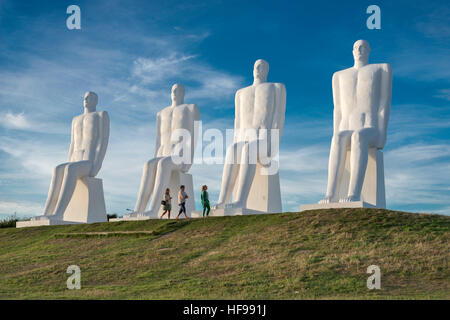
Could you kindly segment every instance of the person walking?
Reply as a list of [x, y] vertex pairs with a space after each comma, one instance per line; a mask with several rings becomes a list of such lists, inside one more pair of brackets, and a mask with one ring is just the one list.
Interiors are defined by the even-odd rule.
[[168, 215], [168, 219], [170, 219], [171, 207], [171, 200], [172, 198], [170, 194], [170, 190], [171, 189], [167, 188], [164, 195], [163, 194], [163, 199], [161, 202], [164, 212], [162, 214], [160, 218], [162, 219], [165, 214], [167, 213]]
[[203, 217], [205, 217], [205, 212], [207, 217], [208, 215], [209, 217], [210, 209], [209, 196], [207, 190], [207, 185], [203, 185], [202, 187], [201, 196], [201, 201], [203, 208]]
[[186, 204], [186, 200], [188, 197], [188, 196], [184, 190], [185, 190], [185, 186], [181, 184], [180, 189], [180, 190], [178, 194], [178, 201], [180, 208], [179, 212], [176, 218], [177, 220], [181, 214], [182, 213], [184, 213], [185, 218], [188, 219], [188, 216], [187, 216], [185, 204]]

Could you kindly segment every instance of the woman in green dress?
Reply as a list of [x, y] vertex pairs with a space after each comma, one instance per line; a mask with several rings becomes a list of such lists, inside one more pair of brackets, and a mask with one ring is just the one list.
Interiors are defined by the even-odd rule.
[[203, 208], [203, 217], [205, 217], [205, 212], [207, 217], [208, 215], [209, 217], [210, 207], [209, 198], [206, 185], [204, 185], [202, 186], [201, 197], [201, 201]]

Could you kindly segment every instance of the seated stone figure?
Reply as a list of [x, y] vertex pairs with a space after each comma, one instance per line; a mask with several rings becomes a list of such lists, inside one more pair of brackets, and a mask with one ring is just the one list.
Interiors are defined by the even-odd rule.
[[[277, 163], [275, 172], [267, 174], [260, 174], [263, 169], [273, 165], [275, 161], [271, 156], [278, 152], [278, 148], [273, 143], [279, 144], [285, 119], [286, 101], [286, 89], [282, 83], [274, 83], [266, 82], [269, 70], [269, 64], [265, 61], [260, 59], [255, 62], [253, 71], [254, 81], [252, 85], [238, 90], [235, 97], [235, 116], [234, 143], [227, 149], [220, 194], [217, 205], [213, 207], [212, 215], [222, 215], [247, 214], [243, 211], [258, 213], [281, 212], [281, 198]], [[278, 137], [273, 140], [272, 135]], [[261, 152], [261, 148], [266, 150]], [[252, 158], [252, 153], [256, 156]]]
[[[368, 64], [370, 48], [369, 43], [364, 40], [358, 40], [353, 45], [354, 66], [335, 73], [332, 79], [334, 110], [334, 129], [330, 152], [328, 172], [328, 184], [325, 198], [318, 203], [325, 204], [337, 202], [345, 203], [365, 201], [369, 198], [373, 198], [372, 205], [384, 207], [384, 179], [382, 154], [380, 150], [384, 148], [386, 141], [387, 128], [391, 104], [392, 80], [392, 73], [390, 65], [386, 63], [376, 64]], [[372, 186], [366, 186], [366, 199], [362, 199], [361, 193], [365, 179], [371, 180]], [[371, 167], [370, 172], [366, 177], [366, 168], [368, 168], [368, 159]]]
[[[54, 169], [43, 216], [36, 217], [32, 220], [37, 221], [42, 220], [89, 222], [95, 222], [106, 221], [106, 215], [101, 180], [97, 179], [93, 179], [98, 173], [102, 165], [108, 144], [110, 123], [107, 111], [96, 111], [96, 107], [98, 102], [98, 96], [93, 92], [87, 92], [84, 97], [84, 113], [74, 118], [72, 122], [71, 139], [69, 151], [68, 162], [59, 165]], [[85, 199], [79, 199], [71, 200], [77, 187], [78, 190], [78, 184], [84, 184], [89, 190], [81, 190], [80, 195]], [[66, 212], [69, 204], [74, 201], [79, 203], [73, 205], [74, 214]], [[86, 210], [98, 210], [101, 212], [92, 212], [88, 213], [97, 216], [94, 219], [87, 217], [88, 212], [83, 212], [83, 208]], [[101, 194], [94, 195], [89, 192], [101, 192]]]
[[[157, 128], [155, 154], [154, 158], [145, 163], [143, 170], [140, 187], [134, 212], [124, 216], [124, 219], [157, 218], [161, 207], [161, 202], [165, 189], [169, 187], [172, 194], [172, 206], [173, 210], [177, 210], [176, 196], [179, 190], [180, 185], [186, 185], [186, 191], [189, 197], [187, 207], [188, 211], [193, 209], [194, 203], [194, 197], [192, 183], [192, 175], [186, 175], [192, 164], [195, 146], [194, 131], [194, 125], [195, 121], [199, 121], [199, 110], [196, 104], [184, 104], [185, 89], [183, 85], [179, 84], [172, 85], [171, 94], [172, 104], [157, 113]], [[190, 148], [190, 157], [185, 161], [174, 161], [173, 156], [177, 156], [174, 152], [175, 145], [181, 141], [172, 141], [173, 137], [179, 130], [186, 132], [189, 136], [185, 142], [188, 150]], [[149, 211], [145, 210], [151, 196]]]

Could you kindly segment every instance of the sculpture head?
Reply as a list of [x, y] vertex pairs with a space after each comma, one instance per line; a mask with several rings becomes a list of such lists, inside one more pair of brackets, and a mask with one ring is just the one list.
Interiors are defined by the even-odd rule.
[[89, 91], [85, 93], [83, 102], [84, 108], [88, 110], [89, 111], [95, 111], [95, 109], [98, 103], [98, 96], [96, 93]]
[[174, 106], [179, 105], [184, 103], [185, 89], [183, 85], [181, 84], [174, 84], [172, 87], [171, 91], [171, 95], [172, 105]]
[[358, 40], [354, 43], [353, 48], [353, 56], [356, 64], [356, 62], [358, 62], [367, 63], [368, 61], [370, 50], [370, 46], [367, 40]]
[[258, 81], [259, 82], [266, 82], [269, 70], [269, 66], [268, 62], [262, 59], [259, 59], [255, 62], [254, 67], [253, 74], [255, 82], [257, 79]]

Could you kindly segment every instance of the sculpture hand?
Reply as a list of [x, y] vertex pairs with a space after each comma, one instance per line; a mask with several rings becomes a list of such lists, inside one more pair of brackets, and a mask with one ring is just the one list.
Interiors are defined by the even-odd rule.
[[[267, 168], [271, 167], [272, 163], [272, 159], [270, 157], [269, 159], [268, 157], [269, 161], [260, 162], [261, 166], [265, 168]], [[266, 161], [267, 159], [267, 158], [265, 159]]]
[[92, 177], [95, 177], [99, 171], [100, 169], [99, 165], [94, 164], [93, 163], [92, 168], [90, 172], [90, 176]]
[[384, 135], [379, 135], [376, 147], [379, 149], [383, 149], [386, 143], [386, 136]]

